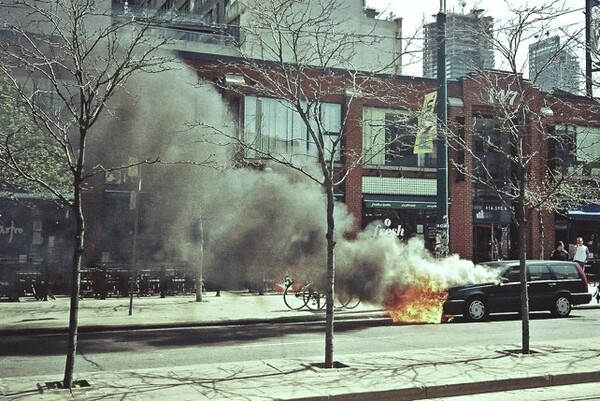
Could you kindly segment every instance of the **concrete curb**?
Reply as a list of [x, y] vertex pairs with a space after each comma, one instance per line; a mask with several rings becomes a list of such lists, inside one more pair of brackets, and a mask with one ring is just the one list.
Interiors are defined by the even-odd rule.
[[370, 400], [379, 401], [403, 401], [471, 395], [485, 393], [492, 393], [526, 389], [587, 383], [594, 383], [600, 381], [600, 371], [572, 373], [553, 375], [545, 375], [481, 381], [434, 386], [423, 386], [393, 390], [360, 392], [356, 393], [303, 398], [293, 398], [297, 401], [366, 401]]
[[[177, 328], [209, 327], [222, 326], [252, 325], [265, 324], [277, 324], [310, 323], [325, 322], [325, 315], [309, 315], [307, 316], [275, 317], [276, 318], [254, 318], [230, 320], [220, 320], [196, 322], [179, 322], [157, 323], [131, 324], [99, 325], [85, 325], [78, 328], [78, 333], [95, 332], [120, 331], [133, 330], [145, 330]], [[21, 328], [16, 327], [12, 328], [0, 328], [0, 336], [55, 334], [68, 333], [68, 327], [35, 327]], [[346, 324], [349, 322], [369, 322], [380, 325], [384, 322], [391, 323], [391, 319], [383, 312], [376, 313], [370, 312], [366, 312], [360, 315], [352, 315], [336, 316], [335, 321], [336, 324]]]

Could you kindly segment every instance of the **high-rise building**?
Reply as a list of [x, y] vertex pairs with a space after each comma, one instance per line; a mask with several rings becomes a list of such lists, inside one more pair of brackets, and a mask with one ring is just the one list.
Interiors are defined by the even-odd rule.
[[561, 45], [559, 35], [544, 38], [529, 46], [529, 80], [536, 85], [543, 91], [550, 92], [556, 89], [575, 94], [580, 93], [580, 81], [579, 77], [580, 71], [579, 64], [576, 57], [573, 52]]
[[[378, 18], [379, 12], [365, 5], [365, 0], [292, 1], [280, 0], [276, 2], [268, 2], [261, 0], [111, 0], [113, 13], [120, 16], [131, 14], [148, 20], [157, 27], [157, 32], [170, 40], [169, 46], [177, 50], [235, 56], [242, 54], [247, 58], [274, 61], [297, 62], [319, 67], [348, 68], [368, 72], [402, 74], [402, 18], [388, 19]], [[328, 29], [315, 31], [314, 21]], [[328, 18], [328, 25], [322, 22], [323, 18]]]
[[[492, 35], [493, 17], [482, 17], [483, 9], [473, 9], [468, 14], [456, 13], [448, 13], [446, 20], [446, 74], [448, 79], [456, 79], [478, 69], [494, 69], [494, 53], [490, 39]], [[425, 30], [423, 56], [423, 76], [433, 78], [437, 76], [437, 26], [435, 22], [425, 25]]]

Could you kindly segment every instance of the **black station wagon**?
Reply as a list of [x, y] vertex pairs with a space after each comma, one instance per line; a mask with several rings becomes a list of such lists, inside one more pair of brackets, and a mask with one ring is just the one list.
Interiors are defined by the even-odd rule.
[[[548, 310], [556, 317], [565, 317], [569, 315], [573, 305], [588, 304], [591, 300], [591, 295], [588, 291], [588, 282], [584, 273], [577, 263], [565, 261], [539, 260], [526, 261], [529, 302], [529, 311], [539, 311]], [[512, 261], [501, 261], [487, 262], [477, 265], [498, 271], [499, 280], [495, 283], [490, 283], [451, 288], [444, 306], [444, 315], [462, 315], [466, 318], [473, 321], [481, 321], [486, 319], [490, 313], [521, 312], [520, 291], [520, 264], [518, 260]]]

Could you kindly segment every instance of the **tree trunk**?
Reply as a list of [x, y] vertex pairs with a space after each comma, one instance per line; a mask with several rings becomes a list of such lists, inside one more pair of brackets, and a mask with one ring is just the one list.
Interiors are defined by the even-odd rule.
[[519, 214], [522, 216], [519, 222], [520, 259], [520, 271], [521, 293], [520, 291], [521, 305], [522, 331], [522, 354], [530, 354], [529, 312], [528, 285], [527, 281], [526, 266], [525, 262], [527, 258], [527, 230], [528, 226], [527, 221], [527, 215], [524, 207], [522, 203], [518, 206], [520, 209]]
[[71, 285], [69, 323], [68, 346], [63, 382], [64, 388], [72, 388], [73, 384], [74, 366], [77, 347], [78, 327], [79, 294], [80, 290], [80, 272], [84, 247], [84, 237], [85, 229], [84, 218], [81, 203], [81, 195], [78, 189], [76, 189], [74, 202], [72, 207], [75, 215], [76, 227], [76, 237], [73, 257]]
[[331, 179], [327, 178], [325, 182], [327, 198], [327, 232], [326, 236], [327, 242], [327, 254], [326, 258], [327, 262], [326, 309], [325, 346], [325, 368], [333, 368], [334, 364], [333, 357], [334, 318], [335, 259], [335, 247], [334, 230], [335, 226], [334, 217], [334, 189]]

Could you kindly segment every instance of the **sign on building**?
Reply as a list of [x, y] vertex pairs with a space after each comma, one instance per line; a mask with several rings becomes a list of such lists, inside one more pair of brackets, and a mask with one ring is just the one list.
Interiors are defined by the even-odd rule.
[[437, 130], [437, 117], [435, 111], [437, 95], [437, 92], [432, 92], [425, 95], [420, 115], [418, 119], [418, 125], [413, 154], [426, 154], [433, 153], [434, 145], [434, 139], [436, 138]]

